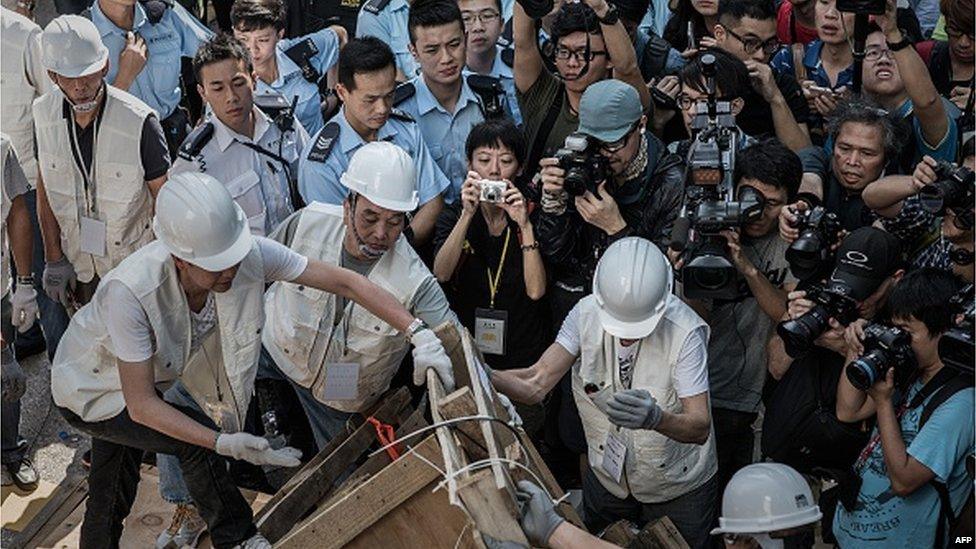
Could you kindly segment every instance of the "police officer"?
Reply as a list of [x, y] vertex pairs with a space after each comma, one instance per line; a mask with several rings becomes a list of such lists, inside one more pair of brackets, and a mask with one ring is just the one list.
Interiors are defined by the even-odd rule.
[[116, 88], [127, 91], [141, 100], [158, 113], [172, 158], [190, 130], [188, 115], [179, 105], [182, 98], [179, 67], [182, 57], [192, 57], [200, 45], [214, 34], [177, 3], [166, 0], [97, 0], [92, 5], [88, 14], [100, 33], [103, 44], [108, 48], [110, 61], [107, 79]]
[[[296, 103], [295, 115], [310, 134], [314, 134], [324, 126], [323, 110], [330, 112], [336, 107], [337, 100], [331, 93], [330, 85], [334, 85], [334, 72], [330, 70], [337, 62], [339, 51], [347, 40], [346, 30], [340, 26], [331, 26], [309, 35], [291, 39], [282, 39], [286, 23], [286, 12], [282, 0], [237, 0], [230, 13], [235, 37], [249, 49], [257, 78], [257, 91], [262, 94], [273, 91], [285, 97], [287, 101]], [[329, 103], [324, 103], [321, 94]]]
[[395, 85], [395, 60], [392, 50], [377, 37], [351, 39], [340, 55], [336, 90], [344, 105], [329, 123], [311, 139], [301, 155], [299, 166], [299, 188], [306, 203], [315, 201], [339, 205], [349, 192], [340, 182], [340, 176], [346, 172], [351, 155], [367, 142], [379, 140], [392, 142], [407, 151], [416, 165], [418, 194], [420, 207], [405, 230], [406, 237], [414, 244], [426, 243], [432, 235], [436, 219], [443, 206], [442, 193], [451, 185], [432, 158], [418, 125], [412, 117], [392, 107]]
[[522, 120], [517, 101], [512, 67], [514, 60], [514, 48], [499, 45], [499, 38], [503, 30], [502, 7], [500, 0], [458, 0], [466, 33], [466, 65], [463, 72], [465, 77], [476, 74], [498, 80], [505, 92], [504, 107], [517, 126], [521, 125]]
[[[351, 415], [371, 409], [388, 389], [410, 345], [395, 329], [345, 299], [282, 281], [269, 287], [266, 303], [269, 311], [261, 338], [278, 371], [291, 381], [307, 414], [319, 449], [344, 429]], [[271, 237], [301, 254], [354, 270], [385, 287], [407, 308], [432, 327], [447, 321], [459, 325], [438, 282], [401, 234], [406, 225], [405, 214], [417, 208], [416, 174], [412, 158], [401, 148], [389, 142], [379, 141], [365, 144], [357, 150], [340, 182], [350, 191], [342, 206], [314, 202], [288, 219]], [[348, 394], [337, 394], [327, 386], [331, 371], [353, 363], [358, 371], [356, 389]]]
[[401, 82], [414, 78], [419, 72], [419, 65], [409, 50], [408, 19], [411, 4], [410, 0], [369, 0], [363, 4], [357, 19], [356, 37], [374, 36], [384, 42], [393, 50], [396, 61], [396, 80]]
[[[417, 120], [424, 138], [436, 163], [451, 182], [451, 190], [445, 194], [445, 202], [452, 203], [460, 197], [460, 190], [467, 173], [465, 142], [472, 127], [484, 120], [486, 114], [493, 116], [506, 116], [501, 107], [505, 95], [499, 82], [494, 90], [490, 85], [480, 89], [484, 101], [461, 75], [466, 59], [464, 26], [460, 11], [455, 0], [419, 0], [411, 7], [408, 26], [411, 38], [410, 51], [421, 66], [421, 75], [399, 87], [394, 99], [394, 105]], [[484, 109], [489, 106], [494, 106], [494, 113]], [[485, 77], [472, 77], [479, 83]]]
[[106, 83], [105, 77], [109, 69], [109, 53], [93, 23], [81, 16], [68, 15], [55, 18], [41, 34], [42, 62], [57, 86], [33, 103], [39, 171], [37, 184], [38, 212], [44, 244], [45, 265], [42, 284], [45, 293], [65, 306], [87, 303], [99, 280], [127, 256], [154, 238], [151, 226], [154, 196], [165, 181], [169, 167], [169, 157], [163, 132], [152, 109], [135, 97]]
[[174, 172], [195, 171], [209, 173], [226, 186], [231, 195], [246, 213], [252, 233], [265, 236], [295, 210], [294, 178], [299, 154], [308, 139], [305, 129], [294, 118], [287, 107], [280, 108], [272, 119], [255, 104], [253, 70], [250, 57], [245, 46], [229, 35], [219, 35], [198, 49], [193, 61], [193, 67], [198, 83], [198, 91], [211, 109], [209, 120], [194, 130], [180, 148], [179, 157], [174, 164]]

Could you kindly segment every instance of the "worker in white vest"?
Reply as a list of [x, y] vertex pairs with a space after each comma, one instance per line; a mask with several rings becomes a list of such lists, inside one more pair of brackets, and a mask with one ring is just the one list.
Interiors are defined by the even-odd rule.
[[707, 352], [708, 326], [691, 308], [672, 295], [673, 275], [669, 262], [654, 244], [642, 238], [630, 237], [612, 243], [600, 260], [595, 271], [592, 295], [581, 300], [568, 314], [555, 341], [532, 368], [491, 372], [494, 385], [514, 400], [529, 403], [539, 402], [571, 368], [572, 386], [587, 440], [589, 467], [583, 482], [584, 519], [590, 531], [599, 531], [616, 520], [627, 519], [640, 525], [652, 519], [668, 516], [691, 547], [706, 547], [717, 497], [715, 476], [717, 465], [708, 406]]
[[62, 307], [44, 294], [41, 284], [44, 265], [43, 244], [36, 212], [36, 181], [38, 172], [34, 139], [34, 123], [31, 109], [34, 100], [51, 89], [52, 83], [41, 61], [40, 38], [42, 29], [29, 18], [0, 6], [0, 98], [0, 127], [9, 138], [26, 178], [27, 188], [24, 197], [32, 227], [33, 250], [30, 260], [16, 274], [21, 277], [33, 276], [35, 289], [38, 293], [37, 303], [41, 312], [40, 323], [43, 328], [43, 336], [36, 328], [17, 336], [15, 345], [19, 354], [30, 355], [46, 346], [49, 359], [53, 357], [57, 344], [68, 323], [68, 318]]
[[107, 84], [105, 78], [109, 65], [108, 52], [92, 21], [79, 16], [67, 15], [54, 19], [41, 34], [42, 62], [57, 87], [35, 101], [33, 108], [39, 168], [38, 187], [38, 212], [44, 244], [45, 266], [42, 283], [46, 294], [67, 307], [85, 303], [94, 291], [98, 281], [125, 258], [153, 239], [152, 226], [153, 198], [165, 181], [169, 167], [169, 157], [164, 135], [155, 113], [139, 99]]
[[[244, 213], [221, 184], [207, 174], [189, 173], [176, 175], [159, 192], [153, 226], [158, 240], [136, 251], [105, 276], [92, 301], [75, 313], [52, 364], [52, 396], [59, 410], [70, 424], [93, 437], [88, 504], [81, 534], [82, 547], [117, 547], [124, 519], [135, 499], [142, 451], [177, 455], [190, 493], [208, 527], [214, 547], [271, 548], [254, 527], [250, 508], [234, 485], [220, 455], [260, 465], [297, 466], [300, 454], [292, 448], [272, 449], [268, 440], [239, 431], [252, 395], [259, 359], [264, 318], [264, 291], [266, 283], [284, 280], [343, 296], [379, 317], [413, 342], [415, 367], [422, 376], [430, 367], [451, 384], [451, 363], [437, 337], [385, 290], [352, 271], [305, 257], [265, 237], [252, 236]], [[178, 377], [199, 399], [197, 409], [166, 403], [158, 391]]]
[[[418, 206], [417, 173], [412, 158], [404, 149], [388, 141], [371, 142], [356, 151], [340, 181], [349, 191], [341, 206], [315, 202], [288, 218], [271, 237], [301, 254], [356, 271], [393, 294], [398, 301], [431, 327], [446, 321], [458, 323], [438, 282], [402, 234], [408, 223], [406, 215]], [[293, 383], [308, 416], [320, 449], [342, 429], [351, 415], [370, 409], [387, 390], [409, 346], [396, 329], [359, 306], [338, 296], [287, 282], [277, 282], [270, 287], [266, 296], [267, 315], [262, 340], [276, 367]], [[338, 379], [352, 380], [340, 386]]]

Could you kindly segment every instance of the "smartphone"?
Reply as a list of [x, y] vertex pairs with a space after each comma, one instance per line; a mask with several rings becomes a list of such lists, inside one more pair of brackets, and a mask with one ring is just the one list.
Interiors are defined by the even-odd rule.
[[693, 22], [689, 21], [687, 24], [687, 31], [688, 47], [696, 49], [698, 48], [695, 37]]

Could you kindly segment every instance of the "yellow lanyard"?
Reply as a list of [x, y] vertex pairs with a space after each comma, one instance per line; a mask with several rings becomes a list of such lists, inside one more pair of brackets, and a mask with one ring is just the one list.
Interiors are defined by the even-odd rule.
[[506, 228], [506, 233], [498, 268], [493, 278], [490, 267], [487, 267], [488, 281], [490, 296], [490, 308], [494, 309], [495, 300], [504, 264], [510, 237], [510, 228]]

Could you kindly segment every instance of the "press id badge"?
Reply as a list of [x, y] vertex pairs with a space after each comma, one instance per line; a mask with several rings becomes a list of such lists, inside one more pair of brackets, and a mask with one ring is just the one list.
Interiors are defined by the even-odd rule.
[[358, 398], [358, 391], [360, 370], [358, 363], [326, 363], [326, 376], [324, 396], [326, 400], [354, 400]]
[[481, 351], [486, 354], [505, 355], [507, 317], [507, 311], [493, 309], [475, 308], [475, 336], [476, 344]]
[[102, 257], [106, 255], [106, 223], [97, 219], [81, 216], [80, 221], [80, 252], [87, 253], [95, 256]]
[[627, 449], [622, 437], [618, 434], [611, 431], [608, 434], [604, 445], [604, 449], [602, 467], [606, 473], [618, 483], [620, 482], [625, 461]]

